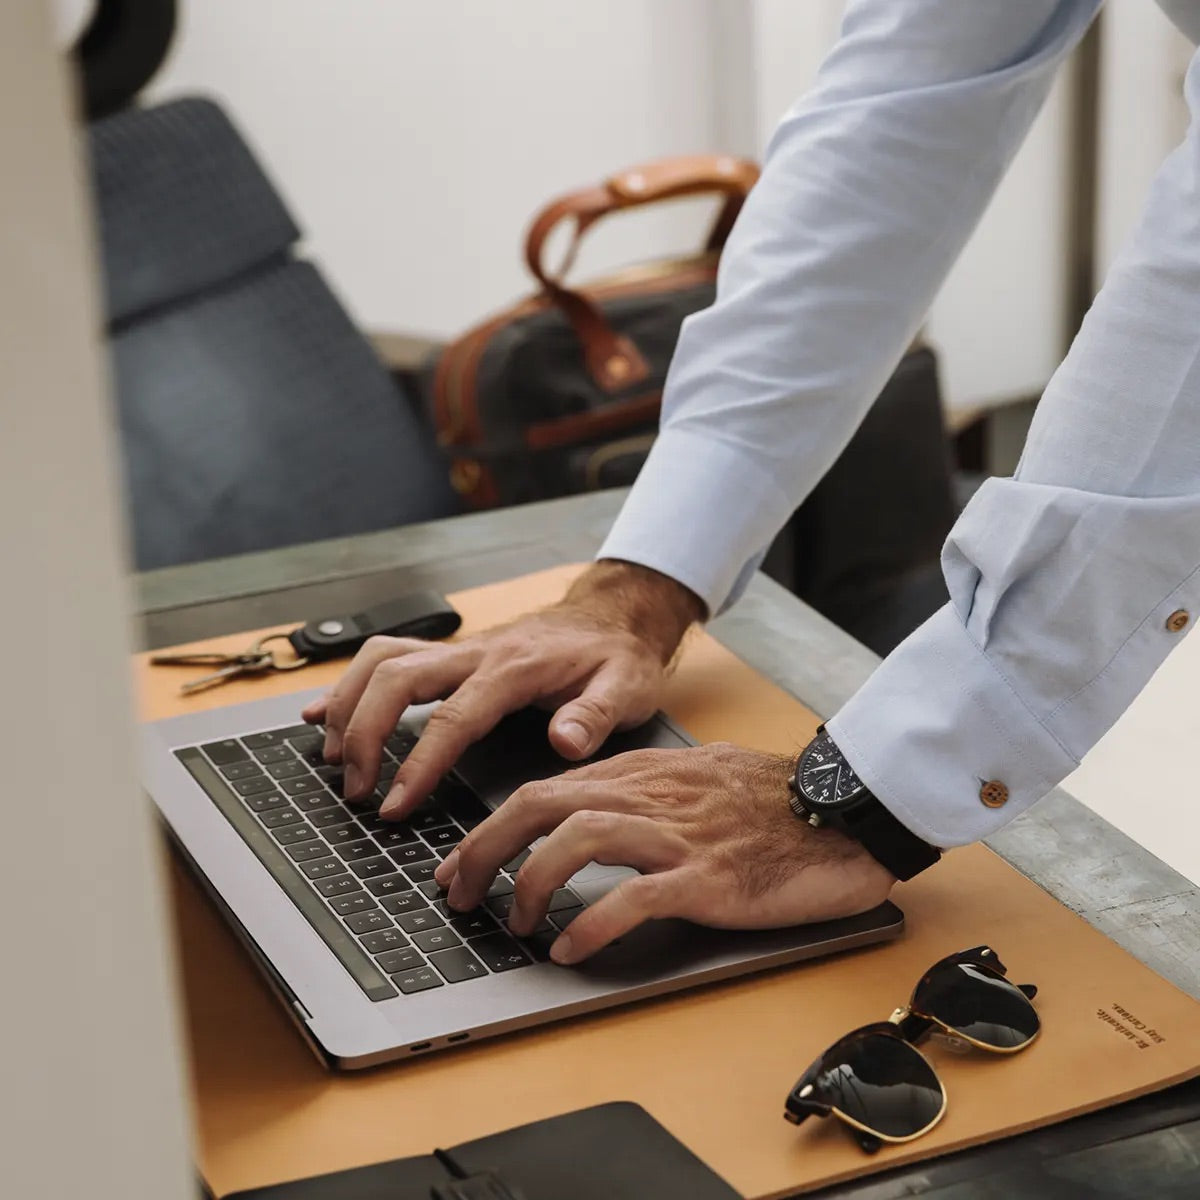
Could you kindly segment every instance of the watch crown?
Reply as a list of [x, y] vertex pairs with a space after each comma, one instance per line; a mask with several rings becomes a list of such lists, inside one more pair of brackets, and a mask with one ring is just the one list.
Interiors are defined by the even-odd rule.
[[808, 817], [808, 824], [815, 828], [819, 828], [823, 823], [821, 816], [816, 813], [811, 813]]

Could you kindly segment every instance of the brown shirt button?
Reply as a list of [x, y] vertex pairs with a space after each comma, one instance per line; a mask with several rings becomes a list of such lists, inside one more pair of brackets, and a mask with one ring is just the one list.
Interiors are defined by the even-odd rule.
[[1190, 619], [1190, 615], [1186, 610], [1180, 609], [1172, 613], [1167, 619], [1165, 623], [1166, 629], [1171, 632], [1176, 633], [1182, 631], [1188, 624]]
[[1001, 782], [993, 780], [983, 783], [980, 792], [980, 799], [985, 806], [992, 808], [1002, 807], [1008, 801], [1009, 795], [1007, 786]]

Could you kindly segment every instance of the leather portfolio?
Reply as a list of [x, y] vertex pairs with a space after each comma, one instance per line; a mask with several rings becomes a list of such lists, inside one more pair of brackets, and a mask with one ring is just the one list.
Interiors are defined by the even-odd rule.
[[[744, 1196], [781, 1197], [1048, 1124], [1200, 1075], [1200, 1004], [1158, 976], [986, 848], [978, 845], [952, 851], [935, 868], [896, 888], [892, 897], [906, 915], [906, 933], [894, 942], [606, 1011], [358, 1074], [331, 1075], [314, 1060], [232, 934], [182, 867], [172, 864], [200, 1167], [215, 1195], [416, 1155], [585, 1107], [625, 1100], [640, 1105]], [[888, 1018], [929, 966], [944, 955], [984, 943], [994, 946], [1015, 981], [1036, 983], [1043, 1034], [1018, 1056], [955, 1053], [933, 1044], [928, 1051], [949, 1095], [946, 1118], [927, 1136], [867, 1158], [832, 1119], [792, 1127], [781, 1118], [785, 1096], [799, 1074], [825, 1047], [856, 1026]], [[797, 753], [814, 733], [819, 718], [703, 633], [689, 637], [664, 701], [666, 712], [699, 741], [727, 740], [776, 753]], [[137, 665], [144, 717], [155, 718], [333, 683], [345, 665], [332, 661], [286, 675], [257, 677], [185, 698], [178, 695], [178, 673], [151, 669], [143, 656]], [[580, 568], [559, 568], [450, 596], [465, 622], [459, 638], [557, 599]], [[206, 648], [242, 649], [249, 639], [243, 633], [205, 643]]]

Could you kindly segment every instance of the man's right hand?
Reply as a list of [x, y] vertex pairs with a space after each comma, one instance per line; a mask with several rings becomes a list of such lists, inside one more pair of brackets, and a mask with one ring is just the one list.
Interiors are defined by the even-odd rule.
[[508, 713], [534, 703], [556, 709], [549, 726], [550, 743], [565, 759], [578, 760], [590, 756], [616, 728], [633, 727], [649, 719], [658, 708], [669, 665], [687, 628], [705, 616], [703, 603], [683, 585], [646, 567], [610, 560], [592, 564], [558, 604], [496, 629], [449, 644], [376, 636], [363, 647], [332, 692], [303, 711], [304, 720], [326, 725], [325, 758], [345, 765], [345, 794], [349, 800], [365, 798], [376, 784], [383, 744], [409, 705], [444, 699], [399, 771], [380, 814], [400, 819], [420, 804], [468, 746], [488, 732]]

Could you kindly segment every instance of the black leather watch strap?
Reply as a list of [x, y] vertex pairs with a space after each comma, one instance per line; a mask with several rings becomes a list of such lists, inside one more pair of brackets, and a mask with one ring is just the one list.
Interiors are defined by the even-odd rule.
[[312, 662], [352, 655], [371, 637], [379, 634], [436, 640], [448, 637], [461, 626], [461, 616], [441, 594], [431, 590], [414, 592], [355, 614], [322, 618], [308, 622], [287, 636], [298, 657]]
[[852, 806], [838, 816], [845, 832], [859, 841], [867, 851], [899, 880], [905, 881], [938, 862], [942, 852], [920, 838], [905, 826], [872, 793], [866, 793], [861, 802]]

